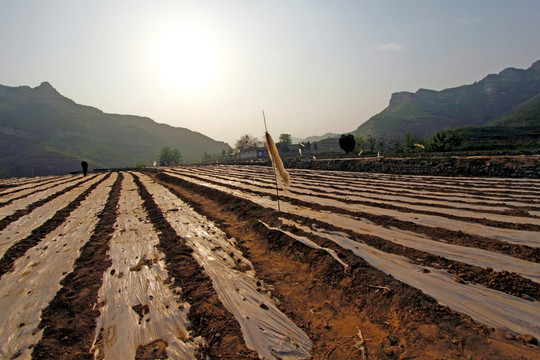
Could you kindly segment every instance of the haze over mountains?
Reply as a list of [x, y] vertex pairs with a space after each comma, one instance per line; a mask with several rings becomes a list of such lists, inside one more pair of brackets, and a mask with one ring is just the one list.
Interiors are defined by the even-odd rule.
[[[157, 159], [160, 149], [165, 146], [180, 148], [186, 162], [198, 162], [204, 153], [215, 154], [231, 148], [228, 144], [214, 140], [204, 135], [190, 130], [157, 123], [149, 118], [137, 116], [109, 114], [93, 107], [81, 105], [63, 96], [46, 81], [39, 86], [34, 88], [26, 86], [16, 87], [0, 86], [0, 176], [22, 176], [60, 174], [79, 170], [81, 160], [87, 161], [91, 168], [129, 167], [141, 162], [149, 165]], [[351, 133], [365, 137], [369, 135], [389, 139], [402, 139], [406, 133], [421, 137], [429, 137], [438, 131], [468, 126], [482, 126], [501, 127], [520, 127], [522, 133], [536, 134], [540, 124], [540, 60], [527, 69], [508, 68], [497, 74], [489, 75], [474, 84], [438, 91], [420, 89], [416, 93], [402, 92], [392, 94], [388, 107], [362, 124]], [[305, 139], [312, 142], [340, 135], [330, 133]], [[485, 130], [484, 134], [496, 133]]]
[[149, 165], [158, 158], [159, 150], [163, 147], [180, 148], [186, 162], [199, 161], [204, 152], [219, 153], [230, 148], [228, 144], [214, 140], [204, 135], [190, 130], [157, 123], [150, 118], [126, 115], [108, 114], [89, 106], [80, 105], [62, 95], [47, 82], [43, 82], [40, 86], [33, 88], [27, 86], [15, 87], [0, 86], [0, 176], [22, 176], [60, 174], [80, 170], [80, 161], [85, 160], [93, 168], [127, 167], [143, 162]]
[[407, 133], [421, 137], [428, 137], [438, 131], [466, 126], [484, 126], [529, 107], [535, 108], [540, 100], [540, 60], [534, 63], [527, 70], [512, 68], [505, 69], [498, 74], [492, 74], [473, 84], [439, 91], [420, 89], [415, 93], [407, 92], [393, 93], [388, 107], [362, 124], [351, 133], [365, 137], [369, 135], [376, 137], [384, 136], [386, 139], [401, 138]]

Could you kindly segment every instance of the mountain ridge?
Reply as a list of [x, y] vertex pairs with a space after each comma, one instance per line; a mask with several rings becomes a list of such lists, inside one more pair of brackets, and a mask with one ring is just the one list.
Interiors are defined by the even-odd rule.
[[496, 74], [489, 74], [479, 81], [472, 84], [464, 85], [439, 91], [421, 88], [414, 93], [405, 91], [393, 93], [390, 99], [388, 107], [370, 118], [351, 133], [361, 136], [385, 137], [389, 139], [402, 137], [406, 133], [421, 137], [428, 137], [438, 131], [466, 126], [483, 126], [511, 114], [515, 108], [531, 99], [540, 93], [540, 59], [527, 69], [507, 68]]
[[151, 164], [158, 156], [160, 148], [164, 146], [178, 147], [182, 152], [187, 163], [200, 160], [204, 152], [217, 153], [230, 149], [229, 145], [188, 129], [158, 123], [147, 117], [106, 113], [95, 107], [79, 104], [59, 93], [50, 83], [45, 81], [35, 88], [26, 86], [12, 87], [0, 85], [0, 171], [5, 175], [14, 176], [45, 175], [63, 173], [79, 170], [81, 160], [87, 161], [91, 168], [126, 167], [141, 163]]

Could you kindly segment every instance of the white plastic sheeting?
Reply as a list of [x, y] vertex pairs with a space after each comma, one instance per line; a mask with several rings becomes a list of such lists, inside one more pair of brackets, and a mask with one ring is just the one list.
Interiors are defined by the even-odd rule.
[[[350, 240], [343, 235], [337, 240], [339, 235], [320, 232], [315, 235], [325, 236], [356, 253], [375, 267], [388, 273], [397, 279], [423, 291], [436, 299], [441, 303], [449, 306], [453, 309], [469, 315], [478, 321], [490, 325], [502, 327], [514, 332], [540, 335], [540, 303], [536, 301], [532, 302], [476, 285], [463, 285], [453, 282], [453, 276], [442, 270], [432, 269], [426, 274], [422, 273], [423, 268], [412, 264], [406, 258], [374, 249], [363, 243]], [[303, 217], [315, 219], [349, 230], [360, 233], [366, 233], [391, 240], [414, 235], [407, 232], [375, 226], [369, 222], [355, 219], [348, 216], [297, 206], [281, 201], [281, 212], [295, 214]], [[254, 202], [262, 206], [275, 209], [275, 202], [268, 197], [264, 197], [219, 185], [211, 184], [179, 174], [170, 174], [185, 180], [219, 190]], [[506, 261], [512, 264], [514, 270], [521, 268], [521, 273], [538, 278], [537, 264], [526, 262], [509, 257], [505, 257]], [[478, 249], [468, 248], [471, 253], [470, 259], [479, 256], [484, 264], [493, 262], [494, 268], [502, 268], [505, 264], [497, 264], [498, 259], [492, 260], [488, 257], [482, 257], [482, 252]], [[437, 242], [425, 238], [426, 244]], [[422, 241], [422, 237], [415, 234], [416, 240]], [[441, 249], [449, 249], [441, 245]]]
[[70, 215], [63, 224], [43, 238], [38, 245], [28, 250], [26, 254], [15, 262], [13, 271], [5, 274], [0, 280], [0, 339], [0, 359], [11, 359], [15, 354], [20, 353], [16, 359], [30, 359], [32, 348], [41, 338], [43, 331], [37, 329], [42, 311], [50, 302], [61, 287], [60, 282], [67, 274], [73, 270], [74, 263], [80, 253], [80, 248], [89, 240], [94, 228], [99, 220], [97, 216], [104, 207], [112, 186], [117, 176], [113, 175], [91, 192], [87, 198]]
[[23, 198], [15, 200], [11, 203], [5, 206], [0, 208], [0, 219], [1, 219], [12, 214], [18, 210], [26, 208], [29, 205], [33, 203], [43, 199], [55, 193], [64, 189], [68, 185], [64, 184], [59, 184], [45, 190], [39, 191], [33, 194], [27, 196]]
[[[333, 199], [322, 198], [314, 195], [306, 195], [288, 194], [287, 196], [306, 202], [346, 209], [347, 210], [356, 211], [360, 210], [375, 215], [380, 215], [389, 216], [402, 221], [411, 222], [421, 225], [431, 227], [439, 227], [452, 230], [457, 229], [469, 234], [487, 237], [512, 243], [534, 247], [540, 247], [540, 241], [538, 237], [538, 232], [494, 227], [488, 226], [482, 224], [449, 218], [442, 216], [412, 212], [406, 212], [390, 209], [386, 209], [373, 206], [354, 204], [350, 204]], [[246, 185], [233, 180], [217, 180], [225, 185], [232, 185], [247, 189], [254, 190], [265, 193], [270, 196], [276, 193], [270, 187], [264, 188]], [[540, 219], [528, 218], [529, 223], [535, 224]], [[485, 217], [488, 218], [497, 214], [485, 213]], [[216, 181], [215, 178], [207, 177], [209, 180]], [[172, 175], [179, 175], [176, 173], [169, 173]], [[190, 181], [199, 181], [192, 178]]]
[[[450, 244], [432, 240], [424, 235], [394, 228], [387, 228], [376, 225], [367, 220], [357, 219], [347, 215], [315, 210], [307, 207], [292, 205], [284, 200], [280, 201], [282, 212], [289, 213], [325, 222], [347, 230], [351, 230], [359, 234], [368, 234], [407, 246], [472, 265], [484, 267], [491, 267], [496, 270], [502, 270], [511, 271], [538, 282], [540, 269], [538, 264], [518, 259], [507, 255], [485, 251], [481, 249]], [[268, 197], [263, 197], [250, 193], [204, 182], [177, 174], [170, 174], [189, 181], [226, 192], [236, 196], [248, 199], [262, 206], [269, 208], [275, 208], [275, 202]], [[539, 233], [534, 233], [537, 237]], [[540, 245], [540, 241], [535, 240]]]
[[64, 176], [49, 176], [29, 178], [18, 178], [4, 179], [0, 179], [0, 185], [6, 185], [11, 186], [5, 189], [0, 190], [0, 196], [3, 196], [3, 194], [10, 193], [14, 191], [19, 191], [25, 189], [29, 189], [44, 182], [48, 182], [48, 181], [63, 177], [67, 177], [68, 175]]
[[[166, 284], [168, 276], [162, 254], [155, 249], [159, 240], [142, 207], [142, 201], [138, 194], [132, 176], [125, 173], [118, 208], [118, 216], [111, 242], [109, 255], [112, 261], [111, 267], [105, 272], [98, 302], [101, 314], [97, 321], [96, 334], [93, 349], [95, 359], [126, 360], [133, 360], [138, 346], [148, 344], [160, 339], [167, 343], [166, 351], [169, 359], [194, 359], [194, 350], [198, 345], [189, 339], [187, 315], [189, 304], [181, 302], [178, 296]], [[132, 307], [138, 308], [138, 314]]]
[[[372, 248], [364, 243], [352, 240], [345, 234], [310, 228], [291, 221], [286, 221], [287, 224], [296, 226], [304, 231], [330, 240], [351, 251], [365, 260], [371, 265], [401, 281], [420, 290], [436, 299], [440, 304], [445, 305], [456, 311], [466, 313], [479, 322], [495, 327], [499, 327], [515, 333], [530, 334], [540, 338], [540, 301], [529, 301], [473, 284], [461, 284], [454, 281], [454, 276], [443, 270], [411, 264], [407, 258]], [[427, 274], [423, 269], [428, 269]]]
[[251, 264], [235, 246], [235, 240], [229, 238], [206, 218], [195, 212], [188, 206], [162, 186], [151, 181], [145, 176], [141, 174], [141, 179], [164, 214], [167, 220], [178, 234], [185, 240], [187, 245], [194, 250], [193, 255], [211, 279], [215, 290], [226, 308], [231, 312], [239, 323], [247, 346], [256, 351], [262, 359], [301, 359], [310, 357], [312, 343], [308, 336], [280, 311], [275, 305], [268, 291], [257, 292], [259, 287], [253, 269], [243, 272], [235, 269], [238, 264], [247, 264], [251, 269]]
[[36, 208], [30, 213], [10, 224], [0, 232], [0, 256], [2, 256], [9, 247], [30, 235], [34, 229], [41, 225], [54, 216], [56, 212], [66, 206], [78, 196], [86, 190], [93, 184], [100, 180], [104, 175], [94, 178], [61, 195], [41, 206]]
[[[50, 181], [44, 181], [35, 183], [19, 191], [14, 192], [4, 195], [0, 193], [0, 203], [16, 198], [24, 196], [28, 194], [37, 190], [41, 190], [47, 187], [54, 186], [55, 184], [64, 180], [70, 180], [67, 176], [62, 177], [64, 178], [60, 178], [56, 181], [51, 181], [48, 179], [46, 179]], [[72, 181], [76, 177], [71, 177]]]

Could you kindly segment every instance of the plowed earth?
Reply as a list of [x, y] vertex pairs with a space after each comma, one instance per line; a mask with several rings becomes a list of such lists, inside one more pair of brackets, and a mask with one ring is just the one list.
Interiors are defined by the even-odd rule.
[[[292, 185], [287, 193], [280, 192], [280, 212], [270, 167], [211, 166], [164, 169], [149, 173], [120, 172], [91, 177], [71, 176], [17, 180], [0, 192], [0, 209], [4, 209], [0, 232], [0, 359], [258, 359], [416, 359], [540, 359], [538, 339], [540, 330], [540, 180], [405, 176], [291, 170]], [[20, 235], [26, 224], [32, 227], [26, 236]]]

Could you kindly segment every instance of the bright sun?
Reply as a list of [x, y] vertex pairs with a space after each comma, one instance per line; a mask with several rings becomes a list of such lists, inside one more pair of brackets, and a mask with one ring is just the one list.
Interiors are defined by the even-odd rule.
[[203, 91], [211, 85], [218, 73], [219, 55], [216, 47], [211, 38], [201, 31], [191, 28], [183, 28], [166, 32], [157, 43], [156, 56], [156, 63], [159, 68], [159, 72], [166, 82], [174, 88], [185, 93], [193, 93]]

